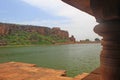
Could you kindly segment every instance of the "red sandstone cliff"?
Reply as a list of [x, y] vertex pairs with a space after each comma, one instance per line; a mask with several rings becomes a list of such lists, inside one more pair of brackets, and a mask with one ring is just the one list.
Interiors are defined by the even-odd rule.
[[53, 29], [52, 27], [51, 34], [53, 34], [51, 35], [58, 36], [63, 39], [68, 39], [69, 37], [69, 33], [66, 31], [59, 29], [61, 28], [55, 27]]
[[[47, 36], [47, 35], [60, 37], [62, 39], [69, 39], [69, 35], [68, 31], [62, 30], [60, 28], [56, 27], [51, 29], [51, 28], [40, 26], [26, 25], [13, 24], [1, 23], [0, 24], [0, 35], [6, 35], [12, 33], [16, 33], [14, 32], [21, 31], [34, 32], [38, 32], [39, 34]], [[74, 40], [72, 39], [70, 38], [70, 40]], [[74, 39], [74, 36], [73, 37]]]
[[8, 25], [2, 24], [0, 22], [0, 35], [4, 35], [8, 34], [9, 30], [9, 29]]
[[0, 35], [5, 35], [10, 33], [14, 33], [18, 31], [22, 31], [33, 32], [37, 32], [41, 34], [42, 35], [49, 35], [50, 33], [50, 31], [51, 29], [47, 27], [37, 26], [28, 25], [24, 25], [12, 24], [0, 23]]

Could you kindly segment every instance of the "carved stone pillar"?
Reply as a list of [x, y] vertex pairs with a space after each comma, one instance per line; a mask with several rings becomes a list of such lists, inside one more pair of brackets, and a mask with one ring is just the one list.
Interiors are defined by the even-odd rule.
[[96, 19], [100, 24], [95, 27], [94, 30], [96, 33], [103, 37], [102, 41], [103, 49], [100, 56], [100, 67], [101, 75], [100, 80], [120, 80], [120, 5], [119, 7], [120, 3], [120, 0], [91, 0], [91, 8]]
[[103, 49], [100, 56], [100, 62], [101, 60], [100, 64], [101, 63], [100, 67], [101, 71], [101, 79], [99, 80], [120, 80], [120, 23], [119, 19], [118, 21], [111, 20], [111, 21], [103, 23], [100, 24], [95, 27], [94, 31], [100, 35], [101, 36], [103, 36], [102, 45], [103, 45]]

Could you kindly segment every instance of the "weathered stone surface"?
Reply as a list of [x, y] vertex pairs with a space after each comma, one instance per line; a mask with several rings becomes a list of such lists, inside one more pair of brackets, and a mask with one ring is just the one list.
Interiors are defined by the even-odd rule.
[[63, 1], [81, 10], [88, 13], [88, 14], [93, 15], [92, 8], [91, 10], [90, 4], [90, 0], [61, 0]]
[[3, 24], [0, 24], [0, 35], [3, 35], [8, 34], [9, 30], [8, 26]]
[[100, 80], [100, 68], [95, 69], [93, 72], [92, 72], [83, 78], [81, 79], [84, 80]]
[[51, 33], [52, 35], [57, 36], [58, 36], [63, 39], [69, 39], [69, 33], [66, 31], [59, 29], [61, 28], [55, 27], [53, 29], [52, 27]]
[[33, 32], [37, 32], [43, 35], [45, 35], [50, 34], [46, 32], [51, 30], [49, 29], [51, 28], [39, 26], [23, 25], [14, 24], [0, 23], [0, 35], [3, 35], [8, 34], [13, 32], [14, 33], [18, 31], [22, 31]]
[[37, 68], [35, 66], [37, 65], [24, 63], [16, 62], [8, 62], [10, 63], [6, 63], [0, 64], [0, 80], [72, 80], [72, 78], [68, 78], [61, 76], [64, 75], [65, 75], [65, 71], [63, 70], [58, 70], [43, 68], [39, 68], [41, 67]]
[[84, 77], [88, 75], [87, 73], [80, 75], [74, 78], [64, 76], [66, 75], [66, 71], [64, 70], [57, 70], [45, 68], [38, 67], [37, 68], [35, 64], [31, 64], [18, 62], [7, 62], [9, 63], [4, 63], [0, 64], [0, 80], [80, 80], [84, 78]]
[[75, 77], [76, 80], [80, 80], [84, 78], [90, 74], [88, 73], [85, 73], [81, 74]]
[[113, 0], [115, 1], [111, 0], [61, 0], [81, 10], [91, 15], [95, 16], [95, 17], [98, 22], [110, 20], [116, 19], [120, 19], [120, 10], [119, 12], [120, 8], [119, 6], [120, 4], [120, 0]]
[[0, 23], [0, 35], [5, 35], [10, 33], [14, 33], [18, 31], [22, 31], [33, 32], [37, 32], [42, 35], [50, 35], [57, 36], [63, 39], [69, 39], [69, 35], [68, 31], [62, 30], [61, 29], [56, 27], [51, 29], [51, 28], [40, 26], [25, 25], [13, 24], [12, 24]]

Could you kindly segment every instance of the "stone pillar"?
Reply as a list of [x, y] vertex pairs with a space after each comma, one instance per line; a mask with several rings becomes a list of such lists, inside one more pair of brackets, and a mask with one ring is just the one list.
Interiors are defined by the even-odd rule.
[[100, 35], [101, 36], [103, 36], [102, 45], [103, 45], [103, 49], [100, 56], [101, 66], [100, 64], [101, 74], [101, 79], [99, 80], [120, 80], [120, 21], [118, 20], [111, 20], [111, 21], [103, 23], [100, 24], [95, 27], [94, 31]]
[[96, 19], [99, 23], [94, 29], [94, 31], [98, 34], [103, 37], [102, 41], [103, 49], [101, 52], [100, 59], [100, 67], [101, 71], [100, 80], [120, 80], [120, 5], [119, 7], [120, 3], [120, 0], [91, 0], [91, 8]]
[[96, 19], [96, 21], [100, 24], [96, 26], [94, 30], [96, 33], [103, 37], [102, 43], [103, 47], [103, 49], [101, 53], [100, 59], [101, 79], [99, 80], [120, 80], [120, 0], [62, 0], [73, 6], [77, 7], [77, 8], [82, 10], [88, 13], [93, 15]]

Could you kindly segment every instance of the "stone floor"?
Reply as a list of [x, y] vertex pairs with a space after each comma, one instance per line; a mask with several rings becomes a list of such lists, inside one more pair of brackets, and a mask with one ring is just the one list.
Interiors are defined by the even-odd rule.
[[18, 62], [7, 62], [9, 63], [4, 63], [0, 64], [0, 80], [99, 80], [97, 79], [87, 79], [89, 78], [93, 78], [95, 77], [90, 77], [91, 75], [92, 74], [84, 73], [73, 78], [69, 77], [66, 77], [66, 71], [64, 70], [57, 70], [44, 68], [38, 67], [37, 68], [35, 64], [31, 64]]
[[82, 80], [100, 80], [100, 69], [98, 68], [92, 72], [88, 75], [83, 78]]

